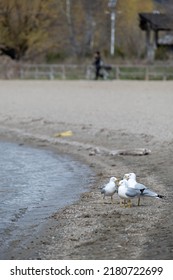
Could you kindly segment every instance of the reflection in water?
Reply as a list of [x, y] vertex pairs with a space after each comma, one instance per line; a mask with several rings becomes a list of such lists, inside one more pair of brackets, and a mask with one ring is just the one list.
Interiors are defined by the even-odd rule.
[[85, 189], [89, 182], [89, 178], [91, 178], [91, 172], [89, 168], [67, 156], [62, 156], [55, 154], [51, 151], [32, 148], [24, 146], [20, 146], [16, 144], [0, 142], [0, 249], [0, 259], [2, 259], [4, 253], [11, 244], [23, 238], [27, 239], [31, 235], [38, 230], [39, 225], [54, 212], [70, 203], [74, 202]]

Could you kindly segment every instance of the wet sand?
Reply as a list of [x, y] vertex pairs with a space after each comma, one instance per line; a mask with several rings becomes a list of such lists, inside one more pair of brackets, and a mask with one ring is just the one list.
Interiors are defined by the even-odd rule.
[[[73, 204], [52, 215], [45, 225], [41, 225], [41, 229], [37, 236], [31, 236], [30, 241], [22, 248], [16, 243], [9, 253], [8, 259], [172, 259], [173, 255], [173, 219], [172, 202], [173, 196], [172, 173], [173, 159], [172, 155], [173, 149], [173, 112], [172, 108], [173, 100], [173, 82], [119, 81], [31, 81], [0, 81], [1, 90], [0, 95], [0, 139], [7, 139], [22, 144], [27, 144], [48, 149], [53, 149], [55, 152], [69, 154], [75, 158], [88, 164], [93, 171], [93, 176], [89, 187], [90, 191], [82, 195], [80, 200]], [[137, 207], [137, 201], [133, 200], [133, 208], [120, 208], [119, 199], [115, 194], [113, 206], [108, 198], [103, 202], [99, 187], [108, 181], [110, 176], [121, 178], [123, 174], [128, 172], [135, 172], [139, 181], [165, 197], [161, 200], [148, 198], [142, 200], [141, 206]], [[70, 130], [74, 133], [68, 137], [54, 137], [58, 132]], [[143, 148], [152, 153], [143, 155], [137, 153]]]

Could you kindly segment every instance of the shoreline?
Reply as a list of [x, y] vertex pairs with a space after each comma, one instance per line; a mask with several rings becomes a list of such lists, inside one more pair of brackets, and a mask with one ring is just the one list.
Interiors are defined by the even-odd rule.
[[[172, 231], [173, 227], [172, 222], [172, 188], [171, 184], [172, 180], [172, 160], [170, 156], [173, 150], [173, 131], [171, 130], [165, 135], [165, 131], [171, 122], [172, 111], [168, 110], [172, 96], [172, 89], [169, 83], [165, 90], [166, 94], [164, 97], [165, 105], [162, 101], [162, 88], [161, 83], [137, 83], [137, 90], [141, 84], [141, 88], [151, 87], [153, 91], [157, 88], [160, 93], [154, 95], [150, 94], [146, 97], [145, 92], [140, 92], [142, 100], [137, 99], [135, 106], [135, 118], [128, 119], [129, 115], [118, 114], [116, 110], [112, 112], [107, 112], [108, 107], [111, 110], [115, 96], [111, 93], [115, 85], [120, 87], [119, 99], [120, 103], [131, 96], [121, 96], [127, 88], [128, 83], [107, 83], [107, 92], [104, 83], [67, 83], [45, 83], [48, 88], [50, 87], [55, 94], [51, 100], [47, 101], [47, 94], [43, 89], [42, 83], [21, 82], [22, 90], [17, 87], [16, 92], [12, 92], [16, 83], [1, 82], [7, 90], [6, 95], [2, 95], [3, 106], [0, 116], [0, 125], [1, 139], [11, 139], [17, 143], [47, 149], [52, 149], [60, 153], [68, 154], [76, 159], [85, 163], [94, 171], [94, 182], [89, 187], [89, 191], [81, 195], [80, 200], [73, 204], [52, 215], [41, 235], [31, 242], [23, 252], [14, 258], [19, 259], [158, 259], [172, 259], [173, 253]], [[141, 208], [136, 206], [137, 202], [133, 200], [133, 208], [120, 208], [118, 196], [114, 195], [114, 205], [111, 204], [108, 197], [104, 204], [99, 188], [112, 176], [120, 177], [125, 173], [132, 171], [136, 173], [139, 181], [160, 194], [165, 195], [165, 200], [149, 199], [142, 200]], [[117, 154], [117, 150], [132, 151], [145, 148], [152, 151], [147, 155], [124, 154]], [[72, 137], [62, 138], [54, 137], [55, 133], [71, 129], [73, 133]], [[82, 89], [93, 94], [92, 100], [85, 104], [80, 93]], [[99, 89], [102, 97], [110, 94], [110, 103], [99, 101], [99, 110], [95, 101], [99, 100], [99, 96], [95, 91]], [[147, 112], [149, 116], [144, 116], [139, 112], [144, 107], [149, 105]], [[80, 120], [76, 111], [80, 103], [83, 113]], [[62, 112], [65, 108], [70, 117], [68, 123]], [[25, 86], [27, 95], [32, 90], [29, 101], [22, 96], [25, 92]], [[161, 105], [165, 107], [164, 114], [157, 115]], [[125, 129], [128, 123], [133, 125], [134, 132]], [[136, 84], [129, 83], [132, 96]], [[108, 121], [111, 115], [114, 121], [114, 113], [116, 117], [117, 123]], [[151, 122], [151, 121], [156, 124], [158, 123], [158, 131]], [[72, 104], [75, 95], [77, 106]], [[46, 101], [40, 100], [40, 95], [44, 97]], [[59, 86], [58, 90], [54, 88], [55, 84]], [[147, 124], [153, 125], [148, 129]], [[140, 121], [140, 131], [139, 128], [138, 121]], [[153, 128], [153, 133], [149, 134]]]

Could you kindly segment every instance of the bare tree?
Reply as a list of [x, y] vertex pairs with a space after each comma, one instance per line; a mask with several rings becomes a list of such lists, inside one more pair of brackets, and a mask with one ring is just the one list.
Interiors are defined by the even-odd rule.
[[0, 34], [1, 32], [0, 41], [0, 48], [1, 54], [5, 54], [9, 56], [13, 59], [19, 60], [23, 58], [27, 52], [33, 48], [39, 50], [44, 47], [48, 36], [48, 28], [50, 24], [50, 19], [53, 18], [53, 0], [37, 0], [33, 1], [23, 0], [0, 0]]
[[[96, 48], [101, 45], [103, 45], [101, 42], [105, 36], [107, 36], [105, 20], [106, 20], [107, 16], [105, 12], [107, 5], [107, 0], [102, 1], [98, 0], [92, 1], [94, 0], [61, 0], [58, 4], [57, 8], [59, 9], [61, 3], [61, 11], [64, 16], [64, 20], [62, 21], [66, 24], [67, 28], [65, 36], [66, 36], [66, 39], [62, 36], [64, 38], [64, 42], [68, 38], [68, 42], [66, 46], [71, 54], [77, 56], [83, 56], [92, 52], [94, 48]], [[104, 42], [104, 47], [107, 41], [105, 38]]]

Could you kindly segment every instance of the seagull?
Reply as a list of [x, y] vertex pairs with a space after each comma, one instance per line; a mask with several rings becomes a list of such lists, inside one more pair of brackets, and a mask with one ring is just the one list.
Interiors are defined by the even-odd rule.
[[101, 192], [103, 195], [103, 199], [105, 199], [105, 196], [111, 196], [111, 203], [113, 203], [113, 196], [115, 192], [118, 192], [118, 185], [117, 187], [116, 182], [119, 180], [115, 177], [111, 177], [108, 183], [102, 188]]
[[136, 174], [134, 173], [129, 173], [124, 175], [124, 178], [128, 179], [127, 180], [128, 187], [138, 190], [143, 190], [139, 196], [138, 199], [138, 207], [140, 204], [140, 197], [143, 196], [159, 198], [163, 198], [163, 196], [158, 194], [155, 192], [149, 189], [144, 185], [140, 183], [139, 184], [136, 180]]
[[120, 180], [119, 185], [118, 191], [118, 195], [122, 200], [123, 198], [125, 203], [126, 199], [128, 199], [128, 205], [130, 208], [132, 204], [131, 203], [131, 199], [136, 198], [134, 197], [139, 197], [143, 191], [143, 189], [138, 189], [132, 188], [128, 186], [128, 181], [125, 179], [122, 180]]

